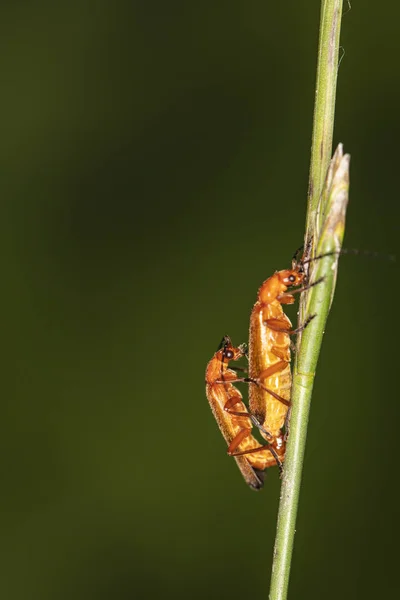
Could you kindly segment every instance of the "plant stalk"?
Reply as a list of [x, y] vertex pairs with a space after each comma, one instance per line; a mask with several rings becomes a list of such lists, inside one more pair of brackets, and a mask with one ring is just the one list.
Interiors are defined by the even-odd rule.
[[[286, 600], [287, 596], [305, 448], [311, 396], [317, 362], [325, 326], [333, 295], [336, 280], [338, 253], [310, 263], [309, 281], [315, 281], [323, 276], [323, 281], [302, 294], [300, 306], [300, 322], [304, 322], [308, 315], [317, 315], [298, 338], [296, 357], [293, 373], [292, 404], [290, 423], [290, 434], [288, 438], [273, 560], [269, 600]], [[340, 31], [342, 11], [342, 0], [322, 0], [316, 88], [306, 224], [305, 246], [313, 256], [328, 252], [339, 252], [343, 238], [345, 212], [348, 198], [349, 172], [349, 155], [343, 155], [342, 146], [338, 147], [327, 175], [332, 148]]]

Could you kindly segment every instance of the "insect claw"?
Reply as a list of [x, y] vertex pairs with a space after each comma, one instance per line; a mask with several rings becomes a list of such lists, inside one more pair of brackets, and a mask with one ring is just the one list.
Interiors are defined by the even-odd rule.
[[317, 313], [315, 313], [311, 315], [307, 318], [305, 323], [303, 327], [304, 329], [317, 315]]
[[238, 346], [240, 347], [238, 347], [243, 356], [248, 357], [248, 345], [245, 343], [242, 344]]
[[253, 467], [253, 471], [259, 483], [259, 485], [251, 484], [251, 488], [258, 490], [262, 488], [263, 488], [266, 473], [267, 472]]
[[325, 281], [326, 277], [325, 276], [321, 276], [321, 277], [311, 284], [310, 283], [310, 287], [311, 287], [320, 283], [324, 281]]

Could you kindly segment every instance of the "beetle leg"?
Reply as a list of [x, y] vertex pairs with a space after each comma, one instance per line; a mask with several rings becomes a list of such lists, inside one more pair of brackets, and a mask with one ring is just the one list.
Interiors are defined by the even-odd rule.
[[[268, 319], [264, 322], [268, 327], [274, 331], [285, 333], [289, 335], [294, 335], [300, 332], [306, 328], [311, 321], [313, 319], [317, 316], [314, 314], [310, 315], [302, 325], [293, 330], [287, 328], [287, 324], [283, 320], [277, 319]], [[278, 326], [282, 324], [282, 327]]]
[[[231, 443], [228, 448], [228, 454], [235, 457], [240, 456], [246, 455], [255, 454], [259, 452], [267, 450], [272, 454], [273, 460], [266, 459], [265, 465], [264, 469], [276, 463], [278, 466], [280, 471], [282, 471], [283, 464], [273, 447], [269, 444], [264, 445], [259, 447], [237, 452], [234, 452], [235, 448], [250, 434], [250, 430], [242, 430], [234, 439]], [[239, 442], [235, 443], [238, 437], [240, 437]]]

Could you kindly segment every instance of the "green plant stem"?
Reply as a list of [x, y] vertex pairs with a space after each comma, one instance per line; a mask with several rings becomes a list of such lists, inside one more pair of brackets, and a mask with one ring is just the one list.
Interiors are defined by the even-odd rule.
[[[311, 397], [316, 365], [336, 280], [337, 264], [337, 254], [312, 263], [310, 280], [315, 281], [320, 277], [324, 277], [324, 282], [311, 288], [308, 293], [301, 294], [300, 322], [304, 322], [307, 314], [317, 315], [299, 338], [293, 376], [292, 409], [278, 519], [271, 578], [270, 600], [285, 600], [287, 595], [305, 447]], [[322, 195], [332, 150], [332, 146], [342, 4], [342, 0], [322, 0], [315, 104], [305, 241], [311, 241], [313, 252], [337, 252], [340, 248], [344, 230], [344, 217], [347, 201], [349, 156], [343, 157], [341, 146], [332, 172], [332, 179], [335, 179], [334, 167], [341, 172], [342, 179], [337, 179], [336, 186], [327, 187]]]

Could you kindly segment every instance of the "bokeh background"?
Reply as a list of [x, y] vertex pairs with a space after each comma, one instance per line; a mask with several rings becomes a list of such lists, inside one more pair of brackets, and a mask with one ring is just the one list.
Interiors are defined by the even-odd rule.
[[[213, 421], [204, 393], [204, 367], [226, 332], [239, 344], [247, 339], [248, 318], [259, 284], [276, 269], [285, 268], [303, 239], [319, 18], [319, 1], [212, 0], [192, 1], [41, 1], [3, 2], [0, 11], [1, 115], [3, 408], [1, 422], [1, 596], [8, 600], [97, 600], [143, 598], [222, 598], [267, 597], [279, 493], [279, 475], [272, 469], [261, 494], [248, 491]], [[399, 300], [396, 263], [362, 257], [342, 258], [336, 298], [328, 324], [315, 385], [291, 583], [291, 599], [393, 597], [397, 586], [399, 518], [397, 319]], [[400, 4], [390, 0], [383, 5], [355, 2], [343, 21], [335, 138], [351, 155], [351, 192], [345, 246], [396, 254], [399, 239], [398, 142], [400, 121], [399, 34]]]

